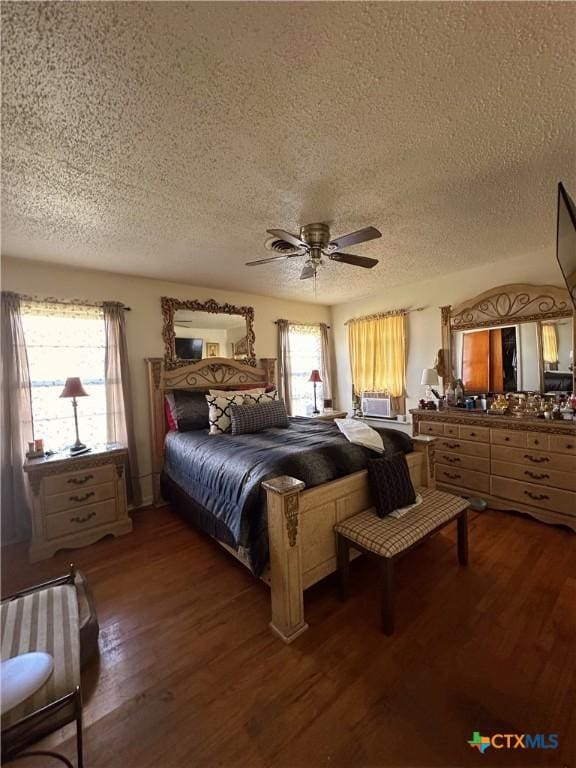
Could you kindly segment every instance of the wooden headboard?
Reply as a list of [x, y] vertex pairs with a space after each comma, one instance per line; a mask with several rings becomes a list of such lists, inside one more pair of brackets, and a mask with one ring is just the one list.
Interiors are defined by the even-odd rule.
[[148, 381], [151, 449], [154, 502], [157, 506], [161, 502], [160, 479], [164, 458], [164, 441], [167, 429], [164, 406], [164, 392], [176, 390], [203, 391], [207, 393], [209, 389], [233, 390], [238, 386], [252, 384], [256, 387], [275, 382], [275, 358], [263, 358], [259, 360], [260, 367], [255, 367], [238, 360], [226, 358], [207, 358], [200, 361], [172, 368], [165, 368], [163, 358], [146, 358]]

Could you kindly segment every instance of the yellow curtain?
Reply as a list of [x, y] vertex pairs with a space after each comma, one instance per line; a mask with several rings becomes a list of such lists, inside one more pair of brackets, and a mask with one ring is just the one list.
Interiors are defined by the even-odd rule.
[[393, 315], [369, 317], [349, 321], [348, 328], [349, 351], [352, 375], [353, 389], [356, 394], [366, 391], [387, 391], [393, 396], [398, 397], [404, 395], [405, 383], [405, 312]]
[[545, 363], [558, 363], [558, 345], [556, 329], [554, 325], [548, 324], [542, 324], [543, 359]]

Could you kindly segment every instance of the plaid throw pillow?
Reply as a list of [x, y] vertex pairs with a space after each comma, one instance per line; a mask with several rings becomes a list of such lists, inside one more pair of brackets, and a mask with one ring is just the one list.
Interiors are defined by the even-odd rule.
[[406, 459], [404, 454], [398, 453], [391, 456], [368, 460], [368, 470], [369, 482], [378, 516], [383, 517], [398, 509], [414, 503], [417, 498], [412, 483]]
[[272, 427], [288, 427], [288, 418], [285, 406], [283, 400], [273, 400], [275, 401], [266, 402], [250, 405], [238, 405], [234, 404], [230, 406], [231, 429], [233, 435], [256, 433]]
[[230, 408], [235, 405], [241, 406], [243, 399], [241, 395], [234, 395], [230, 397], [220, 397], [205, 395], [209, 410], [208, 418], [209, 424], [209, 434], [222, 434], [230, 432], [231, 423], [230, 416]]

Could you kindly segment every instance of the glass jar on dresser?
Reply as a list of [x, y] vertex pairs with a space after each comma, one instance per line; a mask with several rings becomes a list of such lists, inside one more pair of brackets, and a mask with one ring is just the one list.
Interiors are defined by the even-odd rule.
[[576, 532], [576, 423], [564, 420], [522, 419], [505, 416], [492, 416], [481, 413], [470, 413], [462, 409], [443, 411], [411, 410], [414, 435], [436, 436], [434, 467], [435, 480], [438, 488], [464, 496], [478, 496], [486, 500], [491, 508], [522, 512], [544, 522], [564, 524]]

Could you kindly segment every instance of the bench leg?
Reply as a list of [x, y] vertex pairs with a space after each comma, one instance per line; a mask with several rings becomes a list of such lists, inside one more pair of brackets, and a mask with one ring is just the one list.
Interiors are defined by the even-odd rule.
[[387, 635], [392, 635], [394, 631], [394, 560], [391, 558], [382, 558], [381, 565], [381, 580], [382, 602], [381, 608], [383, 632]]
[[82, 705], [81, 689], [77, 686], [76, 693], [75, 707], [76, 711], [76, 735], [77, 757], [77, 762], [78, 768], [84, 768], [83, 743], [83, 728]]
[[337, 563], [339, 578], [340, 598], [343, 600], [347, 600], [349, 593], [349, 545], [347, 540], [341, 535], [337, 533]]
[[458, 550], [458, 558], [460, 565], [464, 566], [468, 565], [468, 519], [467, 510], [464, 510], [457, 518]]

